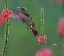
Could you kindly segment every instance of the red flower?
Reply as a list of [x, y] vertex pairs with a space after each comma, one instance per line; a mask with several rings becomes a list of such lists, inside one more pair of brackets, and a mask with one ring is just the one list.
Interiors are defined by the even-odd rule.
[[2, 56], [1, 53], [0, 56]]
[[64, 18], [61, 18], [59, 21], [58, 25], [57, 30], [63, 37], [64, 35]]
[[47, 43], [47, 39], [45, 34], [43, 37], [43, 42]]
[[47, 48], [43, 49], [37, 52], [36, 55], [37, 56], [51, 56], [52, 52], [50, 48]]
[[9, 11], [3, 10], [2, 11], [2, 16], [4, 20], [5, 20], [11, 16], [12, 12], [13, 11], [7, 10]]
[[63, 0], [51, 0], [52, 2], [56, 2], [60, 4], [64, 3], [63, 2]]
[[37, 38], [39, 42], [42, 42], [43, 41], [43, 37], [40, 35], [38, 35]]
[[43, 42], [47, 43], [47, 39], [45, 34], [44, 36], [38, 35], [37, 38], [39, 42]]
[[4, 21], [2, 15], [0, 13], [0, 25], [2, 25]]
[[9, 10], [5, 11], [7, 10], [2, 10], [2, 14], [0, 14], [0, 25], [2, 25], [4, 21], [5, 20], [11, 16], [12, 12], [12, 11]]

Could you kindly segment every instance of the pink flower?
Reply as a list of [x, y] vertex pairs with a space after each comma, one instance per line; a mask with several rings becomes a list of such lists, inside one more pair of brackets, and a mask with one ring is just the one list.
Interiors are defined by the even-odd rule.
[[45, 42], [46, 44], [47, 40], [46, 35], [43, 36], [39, 35], [38, 34], [37, 38], [39, 42]]
[[3, 19], [2, 15], [0, 13], [0, 25], [2, 25], [4, 20]]
[[64, 18], [61, 18], [58, 23], [57, 31], [63, 36], [64, 36]]
[[52, 2], [56, 2], [60, 4], [64, 3], [63, 2], [63, 0], [51, 0]]
[[1, 53], [0, 56], [2, 56]]
[[3, 10], [2, 11], [2, 16], [4, 20], [5, 20], [11, 16], [12, 12], [13, 11], [7, 10], [9, 11]]
[[0, 25], [2, 25], [4, 21], [5, 20], [11, 16], [12, 12], [12, 11], [9, 10], [5, 11], [7, 10], [2, 10], [2, 14], [0, 14]]
[[37, 38], [39, 42], [42, 42], [43, 40], [42, 36], [40, 35], [38, 35]]
[[43, 42], [47, 43], [47, 39], [45, 34], [43, 37]]
[[51, 56], [51, 49], [47, 48], [43, 49], [37, 52], [36, 55], [37, 56]]

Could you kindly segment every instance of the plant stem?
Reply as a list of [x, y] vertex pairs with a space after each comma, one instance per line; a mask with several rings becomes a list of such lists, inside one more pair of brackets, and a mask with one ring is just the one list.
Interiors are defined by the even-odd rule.
[[[40, 28], [40, 35], [43, 36], [44, 34], [44, 10], [42, 6], [40, 13], [41, 15], [40, 23], [41, 27]], [[41, 42], [39, 42], [39, 50], [41, 47]]]
[[41, 10], [40, 15], [41, 13], [40, 25], [41, 23], [40, 32], [40, 33], [43, 37], [44, 33], [44, 10], [42, 6]]
[[[6, 47], [7, 47], [8, 36], [9, 32], [9, 28], [8, 23], [9, 23], [9, 19], [6, 20], [5, 32], [5, 37], [3, 49], [2, 54], [2, 56], [5, 56]], [[7, 1], [8, 0], [5, 0], [5, 10], [8, 10]]]

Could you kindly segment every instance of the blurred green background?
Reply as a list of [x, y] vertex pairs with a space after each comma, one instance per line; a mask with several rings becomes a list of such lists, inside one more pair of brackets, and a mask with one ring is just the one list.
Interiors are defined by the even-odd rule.
[[[43, 6], [44, 10], [45, 14], [44, 12], [45, 17], [44, 15], [45, 21], [45, 28], [44, 32], [45, 30], [44, 34], [46, 34], [48, 39], [47, 44], [42, 43], [42, 47], [45, 48], [43, 47], [48, 47], [52, 48], [53, 54], [52, 52], [52, 56], [64, 56], [64, 42], [63, 44], [64, 40], [62, 37], [62, 40], [56, 32], [56, 29], [57, 23], [60, 17], [62, 17], [64, 14], [64, 5], [63, 4], [61, 5], [57, 3], [51, 2], [49, 1], [51, 0], [8, 0], [8, 7], [11, 11], [11, 9], [15, 9], [20, 10], [16, 8], [13, 6], [26, 7], [27, 8], [27, 12], [31, 15], [36, 25], [36, 27], [39, 34], [40, 32], [40, 21], [41, 15], [40, 14], [40, 10]], [[12, 18], [9, 19], [10, 27], [9, 26], [10, 37], [8, 38], [8, 42], [6, 51], [5, 56], [35, 56], [36, 51], [37, 52], [39, 45], [39, 44], [36, 37], [35, 37], [29, 28], [28, 30], [26, 25], [21, 23], [21, 22], [16, 20]], [[0, 27], [0, 53], [2, 53], [3, 46], [5, 37], [5, 23], [1, 26]], [[0, 0], [0, 14], [3, 8], [4, 9], [5, 8], [4, 4], [4, 0]], [[54, 46], [51, 44], [55, 43], [59, 46], [56, 47], [52, 47]]]

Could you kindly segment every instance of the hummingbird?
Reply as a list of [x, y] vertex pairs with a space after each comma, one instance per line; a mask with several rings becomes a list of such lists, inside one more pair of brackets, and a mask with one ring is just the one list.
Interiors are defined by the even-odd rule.
[[35, 36], [39, 35], [38, 34], [37, 30], [36, 29], [35, 22], [33, 21], [31, 16], [26, 12], [26, 8], [24, 7], [21, 8], [19, 7], [16, 8], [20, 8], [21, 11], [16, 10], [12, 10], [12, 14], [11, 17], [18, 20], [22, 22], [22, 23], [27, 25], [27, 28], [30, 28], [34, 35]]

